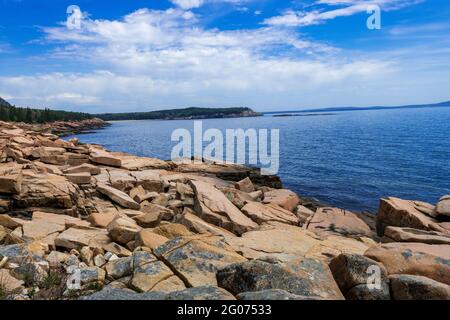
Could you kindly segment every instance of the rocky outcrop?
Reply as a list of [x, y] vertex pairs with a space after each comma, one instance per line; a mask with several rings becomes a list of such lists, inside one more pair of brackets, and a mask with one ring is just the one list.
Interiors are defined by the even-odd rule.
[[[298, 196], [290, 190], [283, 189], [278, 177], [261, 175], [258, 169], [204, 161], [190, 164], [182, 164], [108, 151], [98, 145], [81, 144], [76, 138], [66, 142], [52, 133], [77, 131], [84, 126], [74, 123], [47, 125], [9, 124], [0, 122], [0, 287], [8, 299], [38, 299], [52, 293], [51, 299], [110, 299], [129, 300], [175, 299], [308, 300], [341, 299], [371, 300], [376, 299], [448, 299], [450, 227], [447, 215], [447, 195], [435, 206], [427, 203], [390, 198], [382, 200], [377, 221], [380, 238], [374, 234], [374, 217], [336, 208], [326, 208], [314, 201]], [[48, 288], [45, 279], [56, 276], [64, 281], [56, 288]], [[379, 270], [377, 287], [368, 286], [377, 274], [366, 272]]]
[[432, 212], [434, 212], [431, 205], [427, 205], [421, 202], [412, 201], [395, 198], [389, 198], [380, 200], [380, 206], [377, 217], [377, 231], [379, 236], [383, 236], [387, 226], [406, 227], [423, 230], [428, 230], [442, 232], [448, 232], [446, 229], [439, 225], [439, 221], [434, 218]]
[[276, 289], [280, 289], [296, 295], [310, 297], [320, 297], [320, 298], [337, 300], [344, 299], [338, 287], [334, 281], [328, 266], [321, 261], [307, 258], [303, 259], [287, 264], [270, 263], [258, 260], [235, 264], [220, 269], [217, 274], [217, 281], [219, 286], [236, 295], [242, 293]]

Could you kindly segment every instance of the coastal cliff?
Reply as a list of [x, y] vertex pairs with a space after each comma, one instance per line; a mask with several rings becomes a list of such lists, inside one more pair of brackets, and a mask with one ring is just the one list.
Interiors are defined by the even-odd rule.
[[[283, 187], [277, 176], [262, 176], [257, 169], [209, 162], [179, 165], [173, 162], [105, 150], [102, 146], [81, 143], [78, 139], [62, 140], [61, 135], [100, 128], [107, 124], [97, 118], [78, 122], [58, 122], [40, 125], [0, 122], [0, 299], [114, 299], [129, 300], [172, 299], [265, 300], [290, 299], [299, 300], [450, 299], [450, 196], [444, 196], [436, 205], [415, 201], [392, 198], [382, 199], [377, 217], [312, 203]], [[367, 285], [373, 280], [370, 270], [376, 270], [377, 279], [375, 288]]]

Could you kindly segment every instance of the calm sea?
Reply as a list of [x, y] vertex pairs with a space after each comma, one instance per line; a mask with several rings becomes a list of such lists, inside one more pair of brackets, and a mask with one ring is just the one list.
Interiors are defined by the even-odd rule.
[[[441, 195], [450, 194], [450, 108], [415, 109], [341, 112], [328, 115], [293, 117], [269, 117], [229, 119], [211, 119], [203, 121], [203, 128], [232, 129], [280, 129], [280, 174], [285, 186], [304, 196], [313, 197], [325, 203], [346, 209], [376, 211], [379, 199], [388, 196], [419, 200], [435, 203]], [[98, 143], [113, 151], [122, 151], [144, 156], [169, 159], [172, 148], [176, 143], [171, 141], [172, 130], [183, 128], [193, 131], [193, 121], [182, 121], [137, 121], [115, 122], [108, 128], [92, 133], [79, 135], [80, 140], [87, 143]]]

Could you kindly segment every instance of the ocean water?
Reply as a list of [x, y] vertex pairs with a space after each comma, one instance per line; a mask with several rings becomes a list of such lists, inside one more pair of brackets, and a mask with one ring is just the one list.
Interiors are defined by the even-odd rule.
[[[304, 196], [312, 197], [330, 205], [351, 210], [376, 212], [380, 198], [390, 196], [436, 203], [443, 194], [450, 194], [450, 108], [416, 109], [338, 112], [331, 115], [326, 115], [295, 117], [269, 117], [229, 119], [213, 119], [203, 120], [204, 131], [209, 128], [226, 129], [280, 129], [280, 169], [278, 174], [282, 179], [285, 187], [291, 189]], [[171, 142], [171, 135], [174, 129], [183, 128], [193, 131], [193, 121], [188, 120], [172, 121], [136, 121], [114, 122], [110, 127], [93, 133], [83, 134], [77, 136], [82, 142], [102, 144], [110, 150], [127, 152], [138, 155], [170, 159], [171, 151], [177, 142]]]

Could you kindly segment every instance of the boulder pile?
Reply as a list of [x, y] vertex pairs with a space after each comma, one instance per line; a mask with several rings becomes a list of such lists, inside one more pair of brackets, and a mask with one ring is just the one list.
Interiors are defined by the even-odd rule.
[[0, 123], [0, 299], [28, 299], [147, 300], [151, 299], [296, 300], [450, 299], [450, 196], [443, 196], [436, 205], [393, 198], [382, 199], [377, 218], [336, 208], [313, 205], [290, 190], [283, 189], [278, 177], [261, 175], [257, 170], [235, 165], [208, 163], [181, 164], [109, 151], [98, 145], [81, 144], [77, 139], [63, 140], [56, 134], [80, 129], [93, 128], [92, 120], [88, 123], [58, 123], [54, 126]]

